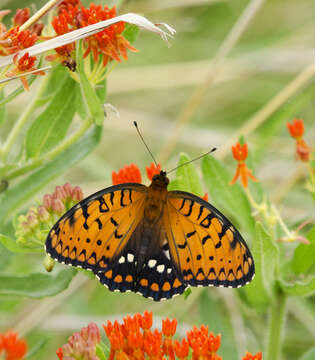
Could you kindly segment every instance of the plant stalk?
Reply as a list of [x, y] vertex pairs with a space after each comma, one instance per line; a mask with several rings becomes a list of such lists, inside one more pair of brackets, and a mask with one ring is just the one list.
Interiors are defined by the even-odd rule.
[[266, 354], [266, 360], [279, 360], [280, 358], [282, 343], [284, 325], [286, 310], [286, 295], [282, 292], [280, 292], [275, 303], [271, 306], [269, 318], [269, 329], [268, 340]]
[[40, 166], [46, 162], [52, 160], [56, 157], [63, 151], [67, 149], [80, 138], [81, 138], [93, 123], [91, 119], [87, 119], [81, 126], [76, 133], [69, 137], [63, 142], [58, 146], [49, 152], [44, 154], [40, 157], [35, 159], [29, 163], [24, 165], [19, 168], [14, 170], [6, 175], [5, 179], [11, 179], [22, 175]]
[[6, 163], [10, 151], [12, 147], [16, 142], [16, 140], [22, 131], [24, 127], [37, 105], [38, 100], [42, 95], [50, 79], [50, 74], [44, 77], [41, 82], [40, 87], [33, 98], [33, 99], [19, 118], [15, 124], [10, 132], [6, 141], [3, 146], [1, 154], [2, 162]]

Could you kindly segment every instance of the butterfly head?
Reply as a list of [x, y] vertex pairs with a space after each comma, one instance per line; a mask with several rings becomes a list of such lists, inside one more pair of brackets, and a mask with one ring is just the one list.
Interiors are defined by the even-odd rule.
[[166, 173], [165, 171], [161, 170], [159, 174], [154, 175], [152, 179], [152, 184], [154, 184], [156, 186], [165, 188], [167, 187], [169, 183], [169, 179], [167, 178]]

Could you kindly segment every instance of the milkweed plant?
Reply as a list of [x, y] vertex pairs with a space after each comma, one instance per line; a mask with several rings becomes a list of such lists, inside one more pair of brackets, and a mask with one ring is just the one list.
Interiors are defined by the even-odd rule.
[[[201, 170], [197, 161], [178, 168], [171, 180], [168, 190], [182, 190], [191, 192], [214, 204], [231, 218], [248, 240], [255, 262], [256, 276], [250, 284], [240, 289], [197, 288], [176, 299], [183, 314], [187, 311], [200, 312], [200, 324], [191, 324], [186, 331], [184, 321], [166, 319], [153, 327], [152, 312], [145, 312], [110, 321], [104, 316], [102, 329], [92, 321], [72, 334], [68, 340], [34, 339], [31, 332], [16, 330], [10, 320], [11, 309], [18, 309], [28, 299], [40, 303], [65, 291], [76, 277], [83, 276], [87, 273], [55, 264], [45, 253], [44, 243], [50, 229], [62, 214], [84, 198], [83, 189], [76, 184], [64, 183], [57, 178], [94, 150], [101, 141], [107, 141], [103, 125], [107, 115], [107, 84], [118, 63], [127, 61], [129, 54], [139, 52], [134, 43], [140, 28], [156, 33], [166, 40], [173, 37], [176, 31], [164, 23], [164, 30], [140, 15], [132, 14], [118, 15], [117, 8], [92, 3], [85, 7], [79, 0], [49, 1], [48, 7], [32, 14], [29, 8], [19, 9], [14, 14], [5, 8], [0, 11], [0, 193], [0, 310], [6, 320], [0, 324], [0, 358], [6, 360], [53, 358], [62, 360], [145, 359], [198, 359], [217, 360], [221, 359], [266, 360], [291, 359], [285, 346], [288, 326], [293, 326], [292, 309], [288, 304], [294, 304], [298, 313], [307, 312], [314, 319], [315, 269], [315, 234], [314, 215], [290, 225], [282, 215], [282, 205], [274, 204], [265, 188], [263, 177], [259, 176], [251, 146], [252, 138], [240, 137], [231, 148], [231, 158], [235, 163], [216, 160], [216, 153], [201, 158]], [[315, 203], [315, 164], [313, 143], [302, 121], [293, 112], [282, 120], [283, 128], [287, 128], [286, 142], [291, 145], [293, 158], [300, 162], [305, 181], [298, 184]], [[161, 165], [147, 164], [146, 176], [142, 175], [142, 167], [133, 162], [120, 169], [112, 169], [112, 184], [131, 182], [145, 183], [161, 170]], [[27, 105], [14, 121], [9, 121], [6, 108], [22, 96], [27, 97]], [[185, 152], [178, 155], [178, 166], [192, 159]], [[303, 359], [315, 359], [315, 348], [309, 348]], [[52, 340], [55, 350], [48, 355], [42, 355], [44, 350]], [[243, 346], [239, 345], [238, 331], [243, 331]], [[61, 181], [54, 189], [51, 184], [52, 180]], [[118, 303], [125, 302], [124, 295], [119, 294]], [[18, 261], [24, 261], [29, 265], [21, 266]], [[149, 300], [145, 300], [144, 306], [151, 306]], [[41, 197], [42, 189], [48, 192]]]

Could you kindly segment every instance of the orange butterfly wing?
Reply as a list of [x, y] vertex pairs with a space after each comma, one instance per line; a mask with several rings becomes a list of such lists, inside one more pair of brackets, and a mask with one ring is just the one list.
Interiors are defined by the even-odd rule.
[[145, 195], [148, 188], [144, 185], [133, 183], [127, 183], [109, 187], [98, 192], [84, 199], [72, 208], [60, 218], [50, 231], [47, 237], [46, 244], [46, 252], [54, 259], [62, 263], [91, 270], [96, 273], [99, 271], [105, 270], [113, 264], [123, 250], [132, 234], [140, 221], [143, 213]]
[[226, 217], [215, 208], [202, 199], [192, 194], [181, 191], [168, 191], [167, 204], [164, 212], [163, 221], [167, 234], [170, 251], [172, 259], [178, 271], [181, 275], [180, 279], [184, 284], [194, 286], [209, 286], [240, 287], [250, 282], [254, 275], [254, 262], [251, 254], [243, 238]]

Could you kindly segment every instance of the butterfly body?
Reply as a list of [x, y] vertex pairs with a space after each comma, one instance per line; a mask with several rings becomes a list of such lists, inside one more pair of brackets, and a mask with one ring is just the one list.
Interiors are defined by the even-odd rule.
[[119, 184], [100, 191], [83, 200], [61, 217], [48, 234], [46, 242], [46, 251], [56, 260], [66, 264], [92, 270], [103, 285], [114, 291], [133, 291], [157, 301], [170, 298], [183, 292], [187, 286], [214, 286], [237, 287], [244, 285], [250, 281], [254, 274], [254, 262], [245, 241], [229, 221], [216, 209], [199, 197], [183, 191], [167, 191], [169, 181], [164, 171], [154, 176], [150, 186], [134, 183]]

